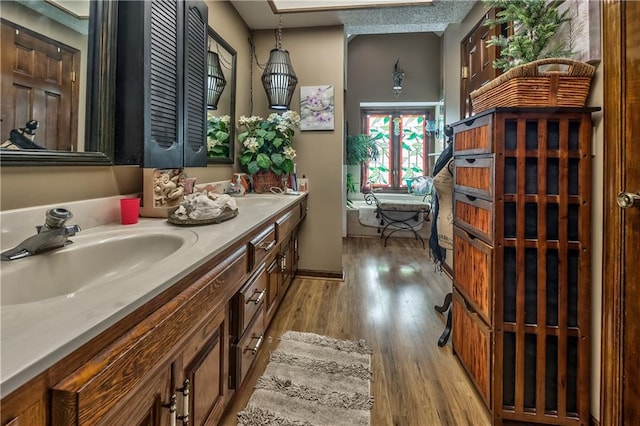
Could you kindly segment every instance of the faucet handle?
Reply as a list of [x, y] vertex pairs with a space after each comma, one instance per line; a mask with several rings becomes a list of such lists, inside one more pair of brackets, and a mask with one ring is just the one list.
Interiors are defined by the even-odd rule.
[[46, 212], [46, 218], [45, 223], [47, 228], [59, 228], [64, 226], [65, 222], [73, 217], [73, 214], [68, 210], [64, 208], [59, 207], [57, 208], [51, 209]]

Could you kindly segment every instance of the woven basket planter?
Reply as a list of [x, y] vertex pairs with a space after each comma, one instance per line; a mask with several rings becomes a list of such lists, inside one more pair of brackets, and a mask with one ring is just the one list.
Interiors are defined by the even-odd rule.
[[277, 175], [271, 171], [262, 171], [252, 175], [253, 186], [254, 192], [259, 193], [265, 193], [270, 192], [271, 188], [277, 187], [278, 188], [282, 188], [283, 186], [282, 176]]
[[[595, 67], [583, 62], [561, 58], [549, 58], [535, 61], [511, 69], [470, 94], [474, 112], [477, 113], [494, 107], [584, 107], [590, 90], [591, 80], [595, 72]], [[551, 66], [551, 70], [543, 70], [547, 66]]]

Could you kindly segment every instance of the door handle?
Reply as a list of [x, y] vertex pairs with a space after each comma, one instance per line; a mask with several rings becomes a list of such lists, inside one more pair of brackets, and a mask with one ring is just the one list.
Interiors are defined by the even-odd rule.
[[634, 206], [639, 208], [640, 204], [640, 194], [636, 193], [625, 192], [623, 191], [618, 194], [616, 201], [620, 208], [629, 208]]

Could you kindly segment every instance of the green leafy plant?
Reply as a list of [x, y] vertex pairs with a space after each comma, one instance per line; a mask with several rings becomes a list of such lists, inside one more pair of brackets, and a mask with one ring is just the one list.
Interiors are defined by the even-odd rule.
[[230, 132], [230, 115], [217, 116], [209, 115], [207, 122], [207, 156], [210, 158], [220, 158], [218, 157], [228, 158], [230, 146], [229, 144]]
[[299, 114], [294, 111], [287, 111], [280, 114], [273, 113], [266, 119], [259, 116], [241, 117], [238, 124], [246, 130], [238, 134], [238, 140], [242, 145], [242, 150], [239, 156], [239, 162], [248, 174], [255, 174], [261, 171], [271, 171], [278, 175], [292, 173], [294, 168], [293, 160], [297, 154], [292, 145], [292, 139], [294, 135], [294, 128], [299, 126], [300, 122]]
[[371, 137], [365, 134], [358, 134], [354, 135], [348, 135], [346, 141], [346, 152], [345, 161], [347, 165], [359, 165], [369, 160], [374, 161], [376, 160], [379, 154], [379, 149], [375, 141], [381, 137]]
[[485, 0], [485, 3], [491, 7], [496, 7], [501, 10], [496, 14], [496, 19], [486, 20], [485, 25], [492, 27], [497, 25], [510, 27], [511, 35], [506, 36], [502, 34], [491, 38], [486, 44], [500, 48], [500, 57], [494, 61], [493, 66], [506, 71], [516, 66], [524, 64], [540, 59], [549, 58], [570, 57], [573, 53], [566, 40], [556, 36], [564, 25], [572, 21], [568, 9], [560, 11], [564, 0]]

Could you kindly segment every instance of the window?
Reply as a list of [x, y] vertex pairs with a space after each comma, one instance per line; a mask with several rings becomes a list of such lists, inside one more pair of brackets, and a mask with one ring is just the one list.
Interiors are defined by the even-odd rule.
[[396, 190], [407, 190], [407, 181], [417, 176], [430, 175], [433, 167], [434, 158], [431, 154], [435, 152], [436, 133], [435, 108], [427, 108], [418, 110], [397, 110], [391, 111], [377, 110], [367, 110], [363, 111], [364, 128], [366, 133], [375, 139], [379, 152], [378, 158], [367, 165], [365, 179], [372, 188], [392, 191]]

